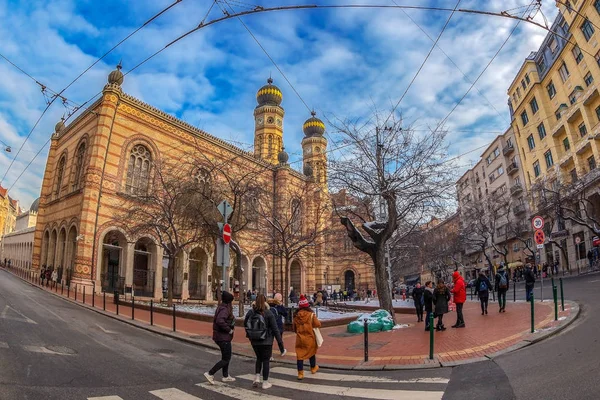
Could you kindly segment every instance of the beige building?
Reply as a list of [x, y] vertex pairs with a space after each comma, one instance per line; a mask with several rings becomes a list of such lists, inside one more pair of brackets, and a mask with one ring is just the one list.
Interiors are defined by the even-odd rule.
[[10, 265], [22, 269], [31, 269], [32, 263], [34, 236], [39, 203], [39, 199], [36, 199], [29, 210], [16, 217], [15, 226], [15, 231], [4, 235], [0, 243], [0, 259], [4, 262], [5, 258], [7, 263], [10, 261]]

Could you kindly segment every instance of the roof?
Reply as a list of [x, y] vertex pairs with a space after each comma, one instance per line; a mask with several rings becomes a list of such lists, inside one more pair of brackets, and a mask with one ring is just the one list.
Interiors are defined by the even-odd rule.
[[0, 196], [3, 196], [1, 197], [6, 198], [7, 194], [7, 189], [3, 187], [0, 184]]

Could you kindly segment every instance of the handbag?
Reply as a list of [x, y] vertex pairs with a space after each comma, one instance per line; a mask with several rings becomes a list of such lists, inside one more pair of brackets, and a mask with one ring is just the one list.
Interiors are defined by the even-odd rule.
[[[319, 328], [313, 328], [313, 331], [315, 336], [317, 347], [321, 347], [324, 341], [324, 340]], [[311, 317], [311, 326], [312, 324], [312, 318], [314, 317], [314, 313]]]

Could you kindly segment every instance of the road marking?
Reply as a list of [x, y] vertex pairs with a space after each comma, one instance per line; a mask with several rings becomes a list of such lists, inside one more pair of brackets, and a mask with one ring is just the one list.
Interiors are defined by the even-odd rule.
[[163, 400], [203, 400], [198, 397], [194, 396], [175, 388], [170, 388], [166, 389], [162, 389], [153, 391], [150, 391], [151, 394]]
[[123, 400], [121, 397], [117, 396], [104, 396], [100, 397], [88, 397], [87, 400]]
[[274, 396], [262, 393], [263, 392], [256, 392], [249, 390], [226, 385], [220, 382], [215, 382], [215, 385], [207, 383], [195, 384], [198, 386], [211, 391], [230, 397], [238, 399], [251, 400], [290, 400], [279, 396]]
[[29, 352], [45, 354], [57, 355], [70, 356], [75, 354], [70, 354], [58, 352], [53, 351], [42, 346], [22, 346], [24, 350]]
[[[4, 309], [0, 315], [0, 318], [5, 319], [13, 320], [22, 322], [26, 322], [32, 324], [37, 324], [37, 323], [20, 312], [13, 308], [8, 305], [6, 305]], [[9, 310], [21, 316], [20, 317], [8, 316], [7, 314]]]
[[116, 332], [108, 330], [102, 327], [101, 325], [97, 324], [95, 325], [98, 326], [104, 333], [111, 334], [115, 334]]
[[[393, 383], [434, 383], [447, 384], [450, 379], [442, 378], [416, 378], [404, 380], [398, 380], [381, 377], [351, 375], [347, 375], [331, 373], [323, 373], [319, 372], [316, 376], [308, 375], [304, 378], [312, 378], [320, 380], [324, 380], [344, 382], [350, 382]], [[273, 373], [297, 377], [297, 370], [291, 368], [277, 367], [270, 370]]]
[[[269, 382], [274, 385], [290, 389], [330, 395], [353, 397], [359, 397], [365, 399], [390, 400], [394, 400], [402, 398], [409, 398], [412, 400], [441, 400], [443, 395], [442, 391], [426, 391], [404, 390], [371, 389], [323, 385], [308, 384], [300, 382], [295, 382], [270, 378]], [[240, 379], [250, 380], [254, 380], [254, 375], [247, 375], [239, 376]]]
[[8, 344], [5, 342], [0, 342], [0, 348], [9, 348]]
[[592, 280], [594, 281], [589, 281], [589, 283], [591, 283], [600, 282], [600, 280]]

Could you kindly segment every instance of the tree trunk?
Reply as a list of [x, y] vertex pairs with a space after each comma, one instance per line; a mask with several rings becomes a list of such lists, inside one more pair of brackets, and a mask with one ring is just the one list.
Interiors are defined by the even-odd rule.
[[377, 293], [380, 305], [380, 308], [389, 311], [392, 317], [394, 324], [396, 323], [395, 315], [393, 307], [391, 292], [389, 286], [389, 278], [388, 271], [386, 267], [385, 250], [385, 243], [380, 243], [373, 255], [372, 258], [374, 264], [375, 274]]
[[173, 301], [174, 280], [175, 272], [174, 270], [175, 258], [173, 255], [169, 254], [168, 271], [168, 286], [167, 284], [168, 290], [168, 307], [172, 307]]

